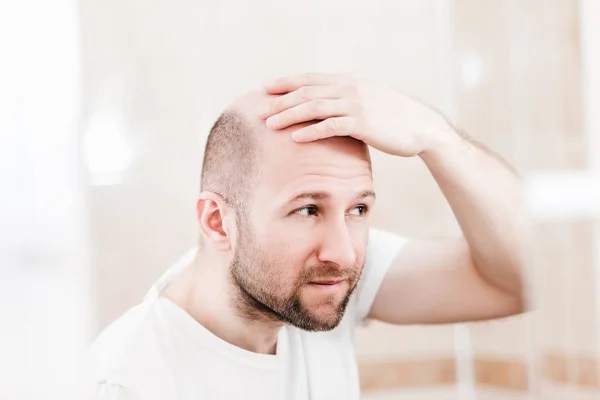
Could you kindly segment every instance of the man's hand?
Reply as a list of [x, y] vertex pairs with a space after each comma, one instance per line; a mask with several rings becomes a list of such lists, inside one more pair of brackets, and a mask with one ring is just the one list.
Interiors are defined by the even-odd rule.
[[261, 105], [261, 117], [266, 120], [266, 125], [273, 130], [281, 129], [300, 123], [320, 120], [320, 122], [296, 131], [293, 135], [295, 141], [306, 142], [334, 136], [351, 136], [380, 151], [393, 155], [408, 157], [419, 155], [436, 146], [452, 129], [443, 116], [409, 97], [404, 96], [389, 88], [369, 83], [339, 74], [306, 74], [281, 78], [264, 86], [267, 92], [278, 96], [266, 104]]

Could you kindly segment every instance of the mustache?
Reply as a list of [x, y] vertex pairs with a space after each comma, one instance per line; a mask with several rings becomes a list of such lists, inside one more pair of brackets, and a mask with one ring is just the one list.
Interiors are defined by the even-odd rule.
[[331, 264], [321, 264], [306, 269], [301, 273], [298, 279], [300, 283], [307, 283], [319, 279], [344, 280], [348, 280], [352, 281], [357, 279], [360, 273], [361, 268], [359, 266], [355, 266], [352, 268], [348, 268], [342, 269], [338, 266]]

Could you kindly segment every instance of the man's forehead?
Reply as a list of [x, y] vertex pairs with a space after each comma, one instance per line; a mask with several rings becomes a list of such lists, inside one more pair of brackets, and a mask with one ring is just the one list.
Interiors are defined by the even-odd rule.
[[271, 147], [267, 145], [260, 161], [260, 180], [266, 187], [269, 193], [283, 199], [291, 198], [303, 193], [311, 193], [323, 201], [341, 196], [345, 198], [354, 197], [357, 193], [372, 190], [372, 182], [371, 165], [367, 154], [362, 146], [357, 146], [340, 138], [334, 138], [308, 143], [295, 143], [287, 133], [281, 134], [287, 136], [285, 144]]
[[292, 127], [287, 130], [269, 133], [265, 139], [260, 145], [262, 152], [262, 163], [273, 166], [305, 167], [331, 166], [348, 167], [358, 169], [362, 168], [370, 169], [370, 159], [368, 150], [363, 143], [347, 137], [335, 137], [304, 143], [297, 143], [291, 138], [293, 130], [301, 129]]

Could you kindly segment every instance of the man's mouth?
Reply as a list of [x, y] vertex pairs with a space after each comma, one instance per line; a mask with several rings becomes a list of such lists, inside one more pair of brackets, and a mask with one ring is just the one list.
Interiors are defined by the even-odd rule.
[[342, 279], [327, 279], [325, 280], [315, 280], [310, 282], [310, 284], [321, 285], [335, 285], [340, 283], [344, 280]]

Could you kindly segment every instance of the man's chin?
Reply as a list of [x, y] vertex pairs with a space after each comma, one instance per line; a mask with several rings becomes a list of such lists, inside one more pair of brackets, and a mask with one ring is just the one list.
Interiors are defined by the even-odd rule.
[[309, 331], [328, 331], [334, 329], [340, 324], [346, 309], [346, 302], [342, 302], [337, 304], [328, 304], [309, 307], [304, 307], [305, 312], [304, 318], [300, 318], [295, 325], [300, 328]]
[[341, 323], [341, 318], [335, 318], [337, 319], [329, 320], [312, 319], [309, 321], [304, 320], [299, 323], [293, 323], [294, 326], [300, 329], [310, 332], [325, 332], [330, 331], [336, 328]]

